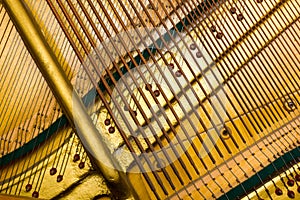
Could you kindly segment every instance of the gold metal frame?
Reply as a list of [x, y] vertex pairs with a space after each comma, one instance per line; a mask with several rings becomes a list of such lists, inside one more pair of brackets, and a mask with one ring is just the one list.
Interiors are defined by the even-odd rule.
[[125, 174], [116, 170], [117, 163], [110, 154], [99, 133], [88, 114], [84, 105], [72, 86], [49, 45], [48, 44], [34, 18], [24, 2], [21, 0], [3, 0], [2, 2], [5, 7], [31, 55], [35, 61], [38, 67], [64, 112], [83, 144], [89, 156], [95, 167], [99, 169], [107, 181], [110, 188], [114, 195], [119, 199], [138, 198], [131, 186]]

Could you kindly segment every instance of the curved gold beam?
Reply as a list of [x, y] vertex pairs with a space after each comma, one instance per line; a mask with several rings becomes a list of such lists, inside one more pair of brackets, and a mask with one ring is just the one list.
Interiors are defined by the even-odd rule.
[[81, 141], [95, 166], [100, 170], [107, 182], [113, 194], [119, 199], [137, 198], [136, 193], [130, 185], [125, 174], [116, 170], [118, 163], [112, 156], [104, 143], [100, 134], [95, 127], [80, 98], [75, 91], [54, 54], [43, 35], [37, 23], [29, 10], [23, 0], [2, 0], [3, 4], [10, 16], [27, 48], [37, 65], [67, 117]]

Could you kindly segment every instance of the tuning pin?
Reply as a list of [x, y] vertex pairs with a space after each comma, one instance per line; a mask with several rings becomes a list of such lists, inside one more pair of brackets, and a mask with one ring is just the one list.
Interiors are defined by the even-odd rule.
[[262, 3], [264, 1], [262, 0], [256, 0], [257, 3]]
[[277, 187], [275, 190], [275, 194], [279, 196], [283, 195], [283, 191], [279, 188]]
[[289, 190], [287, 194], [289, 198], [294, 199], [295, 197], [295, 193], [293, 191]]

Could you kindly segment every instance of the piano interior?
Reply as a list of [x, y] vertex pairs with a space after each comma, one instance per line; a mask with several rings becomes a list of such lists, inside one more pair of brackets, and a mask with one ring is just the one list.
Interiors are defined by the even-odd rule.
[[300, 123], [299, 119], [300, 93], [300, 0], [55, 0], [0, 0], [0, 199], [134, 199], [234, 200], [239, 199], [300, 199]]

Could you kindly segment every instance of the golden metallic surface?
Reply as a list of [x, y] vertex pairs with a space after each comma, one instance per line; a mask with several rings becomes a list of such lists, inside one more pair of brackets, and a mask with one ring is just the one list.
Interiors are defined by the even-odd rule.
[[[243, 135], [247, 143], [251, 147], [246, 147], [242, 141], [238, 141], [239, 147], [239, 151], [234, 151], [231, 156], [225, 153], [224, 158], [217, 159], [217, 164], [212, 164], [207, 155], [203, 159], [211, 173], [202, 174], [201, 168], [200, 170], [201, 177], [195, 173], [192, 173], [193, 183], [190, 183], [189, 177], [185, 176], [184, 170], [178, 161], [174, 162], [176, 168], [186, 184], [182, 186], [179, 181], [175, 180], [176, 188], [182, 188], [179, 194], [173, 193], [172, 187], [166, 187], [170, 195], [164, 195], [162, 190], [160, 195], [165, 198], [172, 199], [203, 199], [198, 190], [203, 194], [208, 196], [213, 190], [215, 197], [211, 197], [211, 199], [219, 198], [222, 194], [219, 187], [224, 188], [225, 193], [229, 189], [226, 180], [232, 180], [233, 188], [241, 183], [234, 181], [237, 177], [242, 182], [256, 174], [251, 170], [253, 168], [258, 171], [263, 169], [269, 162], [264, 155], [266, 155], [271, 159], [272, 151], [264, 145], [269, 142], [270, 138], [276, 138], [286, 129], [290, 130], [295, 140], [299, 140], [299, 128], [293, 129], [289, 123], [299, 118], [299, 107], [292, 113], [286, 112], [287, 117], [276, 122], [271, 127], [264, 130], [259, 134], [267, 136], [260, 138], [252, 127], [249, 131], [255, 134], [253, 138], [248, 135], [242, 124], [242, 120], [247, 121], [246, 115], [255, 114], [254, 110], [248, 113], [244, 113], [237, 101], [232, 100], [234, 106], [243, 117], [238, 118], [231, 104], [226, 105], [226, 111], [234, 118], [234, 122]], [[218, 68], [221, 64], [233, 59], [234, 55], [233, 52], [238, 51], [243, 52], [243, 62], [239, 63], [242, 66], [249, 60], [253, 59], [253, 55], [258, 56], [263, 53], [266, 53], [263, 48], [269, 44], [268, 40], [258, 37], [262, 41], [261, 49], [257, 48], [252, 51], [244, 51], [245, 45], [254, 45], [255, 36], [260, 32], [265, 32], [269, 39], [276, 38], [280, 33], [269, 34], [267, 30], [268, 26], [278, 19], [277, 18], [281, 11], [288, 12], [291, 6], [294, 12], [298, 14], [286, 19], [289, 25], [296, 23], [299, 26], [299, 7], [293, 6], [296, 1], [292, 0], [283, 2], [277, 1], [274, 7], [279, 7], [276, 12], [267, 15], [262, 22], [258, 25], [253, 24], [253, 28], [238, 42], [233, 44], [231, 51], [224, 52], [216, 62]], [[284, 149], [287, 138], [283, 137], [270, 144], [271, 149]], [[296, 77], [292, 70], [293, 66], [286, 61], [284, 61], [285, 70], [290, 72], [292, 77]], [[275, 64], [272, 68], [275, 75], [280, 77], [284, 73], [280, 70], [278, 72], [274, 69], [280, 69], [279, 64]], [[195, 135], [190, 135], [194, 142], [195, 146], [200, 149], [203, 145], [197, 139]], [[276, 88], [276, 90], [271, 90], [261, 95], [271, 96], [277, 93], [280, 88]], [[192, 147], [186, 151], [192, 156], [193, 160], [197, 160], [198, 156], [194, 153]], [[222, 153], [227, 151], [219, 139], [215, 145], [220, 147]], [[249, 2], [244, 3], [248, 5], [253, 16], [259, 18], [253, 10], [257, 8], [251, 6]], [[248, 78], [238, 71], [239, 75], [236, 81], [243, 81]], [[159, 172], [160, 177], [163, 181], [163, 185], [168, 185], [168, 181], [164, 176], [162, 172]], [[297, 89], [292, 86], [289, 86], [294, 93], [295, 98], [300, 99]], [[293, 42], [288, 38], [286, 34], [281, 34], [291, 47]], [[199, 132], [206, 138], [208, 134], [199, 125]], [[294, 53], [299, 60], [300, 58], [296, 48], [292, 48], [288, 50]], [[232, 92], [225, 83], [224, 88], [226, 93], [233, 96]], [[166, 171], [176, 177], [172, 170], [171, 166], [166, 166]], [[276, 43], [272, 43], [275, 50], [279, 52], [281, 46]], [[281, 99], [274, 99], [274, 104], [282, 106]], [[234, 147], [233, 142], [229, 139], [225, 141], [229, 147]], [[258, 122], [267, 111], [263, 110], [261, 116], [255, 116]], [[270, 188], [270, 192], [274, 193], [274, 187], [269, 183], [265, 185]], [[232, 123], [228, 119], [225, 124], [233, 130]], [[288, 199], [286, 192], [285, 195], [274, 198], [276, 199]], [[224, 29], [234, 31], [234, 29], [230, 29], [231, 22], [228, 27], [224, 22]], [[187, 168], [189, 172], [193, 172], [193, 166], [189, 164]], [[187, 158], [184, 154], [182, 157], [184, 163], [189, 163]], [[246, 65], [247, 69], [254, 69], [256, 65]], [[196, 125], [198, 119], [194, 116], [190, 116]], [[213, 148], [211, 152], [216, 158], [218, 154]], [[205, 103], [206, 110], [210, 110], [210, 103]], [[206, 116], [202, 109], [199, 109], [200, 116]], [[266, 61], [261, 63], [256, 63], [264, 66], [268, 66]], [[258, 197], [252, 194], [249, 197], [254, 200]], [[183, 71], [188, 71], [187, 67], [182, 65]], [[201, 91], [195, 83], [195, 91]], [[264, 192], [263, 199], [270, 198]], [[261, 166], [257, 160], [258, 158], [265, 166]], [[206, 87], [205, 81], [201, 79], [201, 83]], [[167, 141], [162, 139], [164, 145], [168, 145]], [[171, 148], [167, 155], [173, 155]], [[297, 185], [290, 189], [297, 191]], [[131, 162], [127, 160], [124, 160], [124, 165]], [[248, 162], [244, 161], [242, 155], [248, 159]], [[242, 169], [244, 169], [248, 176], [246, 178]], [[275, 60], [274, 55], [270, 54], [271, 59]], [[232, 170], [227, 170], [226, 166], [232, 167]], [[209, 134], [217, 135], [214, 130]], [[265, 105], [260, 105], [263, 109], [267, 109]], [[155, 184], [155, 188], [160, 188], [159, 184]], [[151, 199], [155, 199], [155, 195], [151, 194]], [[277, 105], [273, 111], [280, 109]], [[232, 133], [235, 139], [239, 137], [233, 133]], [[222, 159], [226, 159], [226, 165], [223, 163]], [[267, 84], [270, 83], [266, 80], [261, 80]], [[188, 130], [188, 132], [194, 134], [193, 130]], [[251, 152], [255, 152], [255, 156], [251, 155]], [[234, 69], [238, 66], [230, 66]], [[264, 73], [260, 69], [258, 73]], [[201, 166], [200, 162], [195, 166]], [[130, 181], [135, 182], [134, 177]], [[150, 186], [146, 190], [151, 191]], [[153, 183], [156, 178], [152, 177]], [[251, 75], [258, 77], [255, 73]], [[167, 124], [165, 129], [169, 130]], [[180, 135], [184, 134], [178, 130]], [[278, 54], [283, 58], [283, 54]], [[288, 77], [284, 77], [287, 82]], [[171, 120], [173, 116], [168, 116]], [[161, 149], [157, 145], [157, 150]], [[239, 161], [239, 166], [235, 163]], [[133, 171], [138, 170], [133, 167]], [[224, 172], [224, 176], [219, 172]], [[263, 192], [262, 188], [258, 191]], [[247, 88], [251, 86], [246, 84]], [[182, 120], [183, 125], [186, 122]], [[145, 167], [148, 167], [145, 161]], [[282, 23], [278, 20], [278, 24]], [[209, 124], [209, 120], [205, 123]], [[218, 124], [222, 128], [222, 124]], [[262, 149], [258, 149], [259, 145]], [[151, 173], [147, 174], [151, 177]], [[146, 180], [142, 180], [144, 181], [146, 186]], [[203, 36], [208, 38], [208, 35]], [[218, 100], [215, 104], [218, 105]], [[175, 110], [177, 105], [174, 105]], [[155, 163], [153, 159], [153, 166]], [[214, 85], [216, 88], [218, 85]], [[204, 184], [208, 184], [208, 187]], [[279, 80], [274, 81], [279, 82]]]
[[[64, 109], [68, 112], [69, 117], [81, 134], [85, 136], [80, 138], [83, 140], [85, 145], [88, 144], [87, 150], [92, 150], [92, 155], [99, 155], [104, 152], [108, 152], [104, 155], [95, 158], [97, 164], [99, 165], [107, 180], [114, 182], [115, 177], [120, 175], [115, 173], [115, 171], [108, 169], [100, 163], [100, 160], [110, 163], [110, 153], [105, 149], [99, 153], [99, 149], [92, 148], [99, 145], [101, 146], [104, 144], [96, 144], [93, 142], [101, 140], [96, 130], [93, 129], [94, 125], [90, 121], [79, 99], [71, 87], [66, 77], [57, 77], [56, 74], [63, 74], [62, 70], [54, 71], [49, 71], [49, 66], [59, 66], [58, 62], [55, 61], [55, 56], [48, 54], [52, 50], [48, 47], [42, 48], [46, 42], [42, 41], [37, 43], [35, 39], [43, 37], [41, 33], [35, 32], [37, 29], [35, 24], [31, 24], [30, 19], [21, 19], [19, 18], [16, 23], [25, 32], [21, 34], [28, 46], [32, 46], [32, 55], [39, 64], [39, 66], [45, 66], [43, 74], [47, 74], [46, 76], [48, 81], [51, 80], [55, 82], [49, 84], [56, 88], [53, 93], [58, 93], [58, 98], [62, 104], [68, 102]], [[92, 173], [90, 175], [88, 171], [81, 171], [79, 170], [71, 171], [71, 169], [75, 168], [77, 164], [72, 163], [70, 169], [65, 173], [69, 176], [70, 175], [63, 185], [58, 186], [52, 183], [53, 177], [46, 176], [43, 191], [50, 191], [49, 198], [59, 193], [65, 189], [66, 190], [71, 187], [73, 188], [60, 196], [61, 199], [108, 199], [110, 194], [107, 190], [105, 181], [102, 177]], [[128, 172], [128, 178], [140, 199], [155, 199], [148, 184], [143, 178], [141, 174], [133, 173]], [[254, 27], [248, 34], [243, 36], [239, 43], [234, 43], [231, 50], [241, 51], [243, 52], [243, 46], [246, 44], [252, 44], [252, 37], [258, 32], [267, 32], [265, 28], [269, 22], [272, 24], [271, 19], [275, 19], [275, 17], [278, 13], [266, 16], [264, 23]], [[105, 109], [101, 114], [104, 118], [99, 117], [97, 128], [103, 133], [102, 137], [105, 137], [105, 141], [108, 142], [109, 148], [112, 152], [117, 149], [126, 149], [126, 147], [122, 146], [123, 143], [122, 138], [111, 134], [107, 133], [107, 127], [104, 126], [103, 121], [107, 116]], [[207, 182], [213, 191], [218, 195], [220, 194], [218, 187], [214, 184], [217, 182], [225, 188], [227, 187], [224, 180], [214, 165], [207, 166], [212, 170], [212, 174], [214, 178], [203, 175], [203, 180]], [[190, 196], [195, 199], [201, 199], [201, 198], [194, 187], [188, 184], [191, 181], [183, 175], [186, 185], [182, 186], [180, 182], [175, 182], [176, 188], [185, 188], [178, 194], [183, 199], [190, 199]], [[120, 154], [117, 158], [120, 163], [125, 172], [128, 166], [132, 163], [133, 159], [129, 156]], [[228, 163], [236, 174], [241, 180], [245, 180], [244, 174], [231, 159]], [[222, 64], [222, 63], [232, 59], [231, 51], [227, 51], [222, 54], [217, 62], [217, 66]], [[193, 174], [192, 175], [195, 182], [193, 184], [200, 188], [200, 191], [204, 193], [208, 193], [207, 188], [202, 185], [201, 181], [197, 181], [199, 175]], [[263, 198], [268, 199], [268, 197], [264, 190], [267, 186], [272, 192], [274, 189], [273, 184], [267, 183], [264, 187], [257, 189]], [[263, 157], [263, 153], [272, 155], [265, 147], [262, 151], [254, 147], [250, 150], [256, 153], [256, 158]], [[245, 154], [257, 169], [261, 169], [261, 168], [253, 156], [251, 156], [249, 152], [245, 152]], [[246, 58], [244, 62], [247, 62], [247, 59], [252, 59], [253, 52], [244, 51], [244, 55]], [[241, 161], [241, 166], [250, 171], [249, 176], [253, 175], [247, 163]], [[174, 163], [179, 172], [185, 173], [179, 163], [176, 160]], [[284, 142], [284, 138], [275, 143], [274, 142], [272, 147], [277, 148]], [[79, 112], [70, 102], [74, 102], [73, 95], [75, 95], [75, 104], [80, 108]], [[288, 1], [284, 1], [284, 2], [280, 9], [285, 11]], [[192, 149], [188, 149], [189, 152], [196, 161], [198, 155], [194, 155]], [[250, 113], [244, 113], [240, 110], [237, 102], [234, 102], [240, 114], [241, 113], [246, 115]], [[250, 193], [247, 198], [255, 199], [258, 197], [254, 195], [256, 194]], [[169, 166], [165, 168], [171, 175], [175, 176]], [[239, 119], [235, 119], [235, 121], [239, 126], [237, 127], [243, 127]], [[294, 118], [290, 117], [280, 122], [286, 123]], [[253, 143], [252, 139], [244, 135], [248, 143]], [[168, 185], [168, 181], [164, 179], [163, 175], [159, 172], [163, 180], [165, 185]], [[294, 16], [296, 19], [288, 19], [288, 23], [291, 23], [298, 18], [298, 16]], [[199, 132], [205, 136], [207, 134], [200, 127]], [[12, 11], [18, 12], [24, 10], [16, 5], [18, 9]], [[196, 141], [195, 140], [195, 145], [200, 148], [202, 144]], [[285, 196], [278, 197], [274, 196], [274, 199], [286, 199]], [[17, 1], [9, 0], [3, 0], [8, 4]], [[229, 106], [228, 110], [232, 115], [236, 115]], [[230, 146], [234, 146], [231, 140], [226, 140]], [[277, 177], [274, 181], [283, 187]], [[235, 156], [235, 160], [242, 160], [241, 156]], [[282, 123], [274, 124], [274, 127], [280, 127]], [[192, 172], [192, 166], [187, 165], [188, 170]], [[15, 15], [14, 18], [18, 18], [19, 14], [23, 16], [22, 12]], [[170, 193], [174, 192], [172, 188], [167, 188]], [[91, 133], [95, 133], [95, 138], [89, 136]], [[125, 193], [127, 189], [121, 187], [120, 189]], [[185, 117], [181, 115], [179, 108], [178, 111], [181, 119]], [[162, 138], [162, 142], [166, 145], [169, 144]], [[223, 166], [219, 164], [219, 170], [223, 170]], [[169, 197], [172, 199], [177, 199], [176, 195]], [[142, 146], [146, 149], [147, 145], [143, 142]], [[276, 37], [276, 35], [267, 35], [271, 38]], [[187, 159], [183, 155], [183, 160], [188, 163]], [[280, 132], [275, 132], [272, 136], [276, 136]], [[72, 183], [77, 183], [76, 187], [72, 187]], [[172, 120], [172, 113], [167, 113]], [[266, 130], [265, 133], [267, 134], [273, 130]], [[159, 191], [160, 186], [155, 184], [155, 186]], [[205, 107], [209, 110], [210, 106], [205, 104]], [[46, 154], [41, 147], [39, 151]], [[83, 179], [77, 178], [81, 176], [87, 176]], [[216, 151], [212, 151], [213, 155], [217, 155]], [[209, 163], [208, 157], [203, 159]], [[200, 90], [196, 85], [195, 89], [200, 92]], [[71, 97], [73, 98], [60, 98], [65, 96]], [[199, 113], [204, 115], [203, 111], [199, 110]], [[299, 109], [294, 112], [299, 115]], [[298, 94], [295, 91], [295, 96], [299, 98]], [[212, 15], [212, 22], [216, 16]], [[174, 137], [173, 133], [170, 133], [170, 137]], [[151, 142], [155, 142], [153, 138], [150, 138]], [[241, 142], [241, 149], [245, 148]], [[222, 148], [222, 152], [226, 152], [226, 149]], [[228, 175], [227, 179], [232, 179], [232, 177]], [[216, 145], [222, 146], [219, 141]], [[242, 76], [241, 80], [248, 78]], [[263, 142], [257, 144], [264, 146]], [[221, 160], [217, 160], [218, 164], [222, 162]], [[296, 190], [296, 185], [291, 189]], [[65, 87], [61, 88], [61, 84], [65, 85]], [[76, 110], [74, 117], [72, 112]], [[263, 159], [264, 164], [268, 162]], [[275, 1], [279, 4], [282, 1]], [[269, 91], [271, 94], [276, 91]], [[81, 120], [82, 117], [88, 120]], [[73, 121], [80, 118], [80, 121]], [[227, 31], [231, 27], [226, 27]], [[192, 116], [192, 119], [197, 120], [197, 119]], [[194, 135], [190, 137], [194, 140]], [[233, 152], [233, 154], [238, 154], [238, 152]], [[229, 156], [224, 158], [229, 160]], [[153, 165], [155, 165], [155, 160], [153, 160]], [[268, 43], [264, 44], [262, 40], [263, 45], [268, 45]], [[30, 34], [30, 40], [27, 39]], [[259, 137], [254, 139], [258, 141]], [[156, 147], [158, 151], [161, 148]], [[177, 105], [174, 104], [175, 110]], [[33, 29], [33, 33], [29, 31]], [[169, 59], [169, 55], [165, 57]], [[238, 64], [242, 65], [245, 63], [240, 63]], [[269, 94], [261, 94], [265, 96]], [[189, 132], [193, 133], [193, 129]], [[85, 141], [85, 139], [89, 139], [89, 141]], [[229, 89], [228, 93], [232, 92]], [[170, 155], [173, 155], [170, 150]], [[257, 49], [258, 52], [261, 49]], [[60, 87], [56, 87], [58, 84]], [[254, 132], [256, 131], [252, 130], [250, 131]], [[66, 150], [65, 153], [69, 153]], [[239, 183], [235, 183], [236, 186]], [[161, 136], [160, 132], [158, 135]]]
[[[36, 198], [24, 197], [20, 196], [16, 196], [8, 195], [0, 194], [0, 200], [33, 200]], [[41, 200], [43, 200], [42, 198]]]
[[71, 84], [62, 70], [56, 58], [44, 38], [38, 26], [34, 20], [31, 14], [27, 9], [23, 1], [13, 0], [4, 0], [3, 4], [13, 21], [32, 56], [49, 85], [68, 118], [70, 122], [73, 126], [88, 152], [93, 159], [93, 161], [103, 174], [107, 181], [110, 183], [111, 189], [116, 191], [120, 198], [124, 199], [132, 197], [133, 193], [128, 184], [125, 175], [115, 170], [116, 163], [113, 162], [111, 157], [109, 154], [107, 149], [103, 144], [99, 134], [80, 99], [74, 90]]
[[[295, 165], [294, 166], [288, 169], [284, 172], [279, 175], [281, 176], [277, 176], [273, 178], [272, 177], [272, 181], [271, 180], [260, 187], [256, 190], [259, 195], [262, 199], [267, 199], [271, 198], [267, 194], [266, 189], [270, 191], [270, 194], [272, 199], [275, 200], [283, 200], [292, 199], [287, 196], [287, 194], [288, 190], [293, 191], [295, 192], [295, 197], [294, 199], [300, 199], [300, 193], [298, 192], [295, 191], [297, 191], [298, 187], [298, 184], [293, 185], [295, 186], [289, 186], [287, 189], [284, 185], [280, 179], [282, 178], [285, 180], [287, 180], [287, 175], [290, 175], [290, 172], [295, 172], [294, 168], [296, 168], [299, 166]], [[241, 199], [243, 200], [245, 200], [249, 199], [253, 200], [257, 199], [255, 192], [253, 192], [249, 194], [245, 197]], [[281, 195], [276, 195], [274, 191], [274, 185], [272, 182], [273, 181], [276, 185], [276, 186], [280, 188], [282, 190], [283, 194]]]

